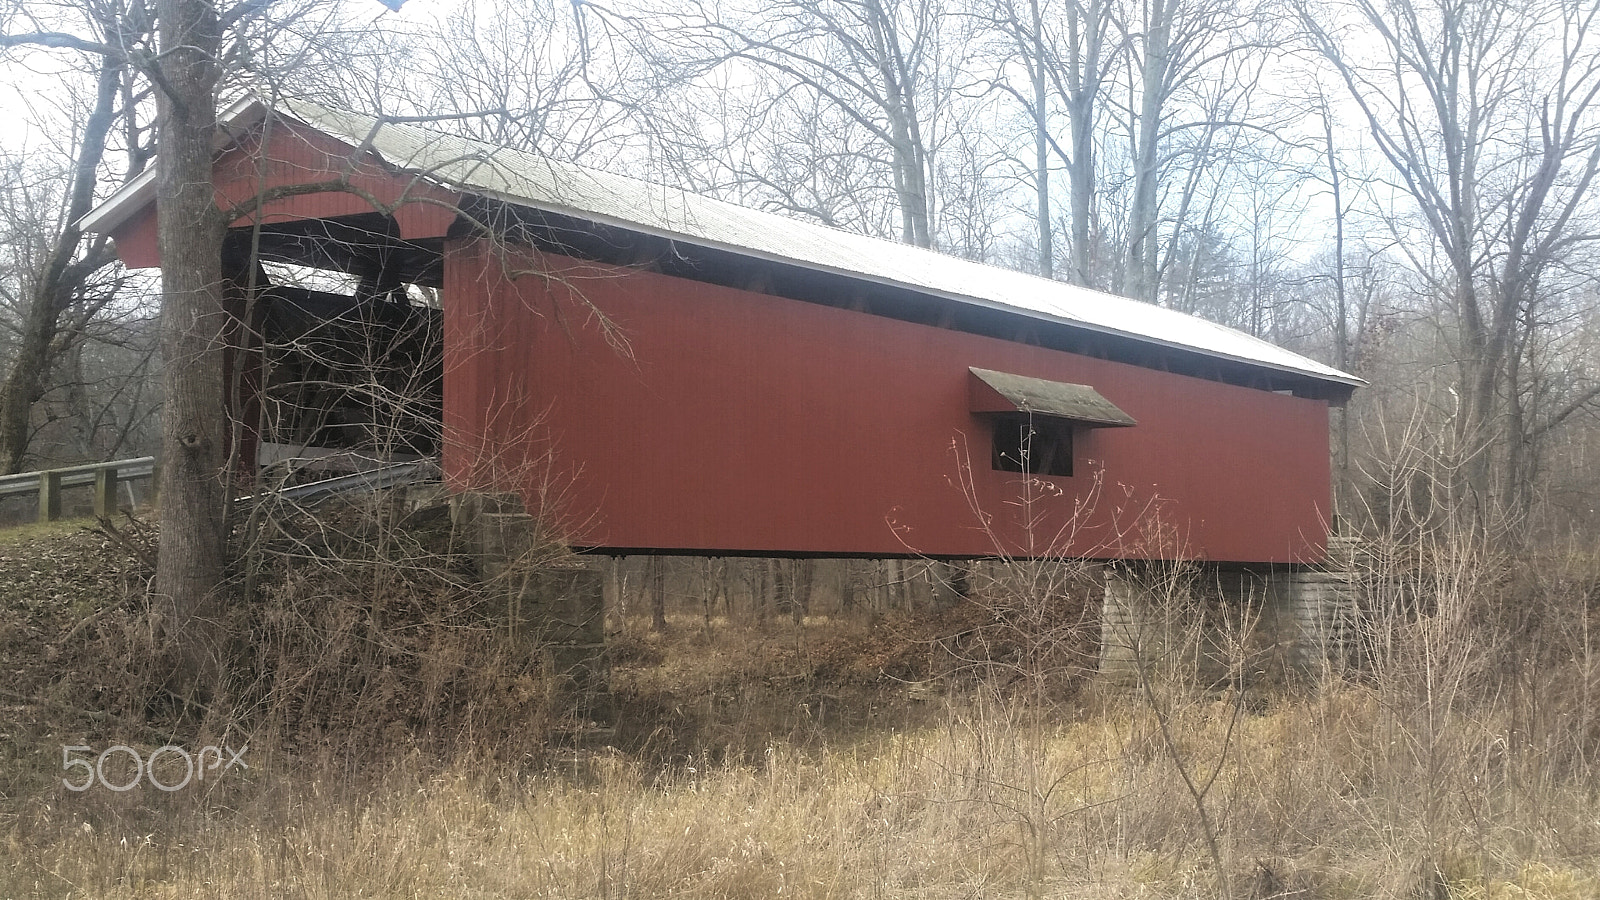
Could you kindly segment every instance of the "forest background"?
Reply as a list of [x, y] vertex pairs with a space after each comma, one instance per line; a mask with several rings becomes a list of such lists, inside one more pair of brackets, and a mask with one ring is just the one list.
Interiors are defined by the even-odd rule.
[[[409, 3], [396, 13], [372, 3], [249, 2], [229, 10], [217, 85], [223, 101], [249, 90], [386, 115], [436, 117], [433, 126], [836, 226], [1158, 303], [1238, 328], [1350, 371], [1372, 382], [1336, 420], [1334, 453], [1346, 507], [1375, 482], [1393, 491], [1398, 456], [1422, 453], [1451, 474], [1422, 489], [1472, 497], [1489, 517], [1593, 533], [1600, 364], [1596, 244], [1600, 213], [1593, 182], [1600, 159], [1600, 43], [1592, 4], [1563, 0], [1532, 3], [1266, 0], [912, 0], [769, 0], [759, 3]], [[112, 189], [153, 162], [151, 68], [153, 11], [138, 4], [92, 2], [14, 4], [4, 20], [11, 128], [3, 139], [0, 267], [0, 472], [154, 452], [159, 397], [154, 283], [121, 272], [103, 238], [78, 234], [72, 222]]]

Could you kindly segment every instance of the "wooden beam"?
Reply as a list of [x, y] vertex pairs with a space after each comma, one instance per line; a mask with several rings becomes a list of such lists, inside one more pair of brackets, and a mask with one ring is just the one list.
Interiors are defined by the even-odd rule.
[[94, 513], [97, 518], [111, 518], [117, 510], [117, 502], [116, 493], [119, 479], [115, 466], [107, 466], [96, 471], [94, 486]]
[[40, 478], [38, 508], [38, 521], [43, 522], [53, 522], [60, 518], [61, 510], [62, 474], [58, 471], [46, 471], [41, 473]]

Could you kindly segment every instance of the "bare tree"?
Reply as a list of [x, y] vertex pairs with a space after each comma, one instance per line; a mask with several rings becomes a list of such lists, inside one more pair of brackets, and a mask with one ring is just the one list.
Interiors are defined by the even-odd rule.
[[[547, 0], [514, 4], [488, 0], [459, 7], [441, 21], [438, 32], [415, 36], [404, 49], [416, 74], [406, 82], [406, 89], [378, 98], [380, 109], [426, 115], [458, 115], [449, 126], [471, 137], [556, 158], [586, 160], [602, 146], [612, 145], [648, 128], [654, 123], [633, 123], [640, 104], [623, 99], [632, 86], [623, 83], [623, 60], [600, 61], [585, 54], [573, 10], [564, 10]], [[503, 115], [481, 116], [484, 110], [504, 110]]]
[[1051, 276], [1057, 271], [1050, 170], [1065, 171], [1068, 189], [1067, 222], [1070, 258], [1065, 277], [1076, 283], [1106, 288], [1152, 302], [1188, 294], [1170, 282], [1184, 252], [1201, 248], [1230, 186], [1227, 170], [1247, 155], [1252, 137], [1277, 141], [1275, 117], [1263, 116], [1256, 103], [1257, 86], [1275, 44], [1270, 25], [1254, 6], [1234, 0], [987, 0], [978, 16], [999, 39], [988, 84], [1012, 97], [1025, 113], [1032, 150], [1029, 162], [1039, 271]]
[[662, 74], [679, 81], [706, 79], [728, 70], [744, 91], [760, 91], [756, 124], [793, 95], [805, 95], [867, 134], [869, 142], [859, 150], [887, 166], [897, 203], [902, 241], [920, 246], [932, 246], [931, 147], [926, 133], [932, 108], [939, 102], [941, 53], [940, 6], [933, 0], [894, 3], [881, 0], [785, 0], [747, 9], [729, 8], [698, 1], [631, 20], [654, 36], [652, 59]]
[[[1093, 285], [1092, 260], [1100, 144], [1106, 93], [1124, 46], [1113, 24], [1116, 13], [1111, 0], [999, 0], [983, 11], [990, 27], [1003, 37], [1000, 66], [992, 85], [1013, 97], [1024, 110], [1031, 125], [1038, 269], [1045, 278], [1055, 277], [1056, 269], [1049, 172], [1054, 158], [1068, 176], [1070, 265], [1065, 278], [1076, 284]], [[1010, 60], [1020, 61], [1026, 88], [1014, 86], [1007, 77]], [[1059, 109], [1066, 119], [1066, 140], [1058, 137], [1052, 110]]]
[[[104, 309], [85, 325], [71, 324], [70, 333], [81, 334], [55, 370], [52, 391], [44, 397], [44, 426], [37, 431], [34, 445], [43, 453], [56, 446], [54, 457], [99, 460], [148, 455], [156, 442], [160, 395], [157, 375], [158, 321], [143, 303], [123, 308], [119, 303], [117, 309]], [[128, 293], [119, 286], [118, 295]]]
[[1276, 42], [1259, 10], [1234, 0], [1142, 0], [1118, 20], [1126, 46], [1123, 75], [1117, 87], [1123, 98], [1112, 103], [1126, 153], [1126, 231], [1110, 288], [1128, 296], [1152, 302], [1158, 298], [1208, 177], [1245, 141], [1244, 133], [1272, 135], [1276, 129], [1253, 104], [1268, 52]]
[[1527, 408], [1527, 354], [1538, 344], [1547, 313], [1571, 284], [1570, 259], [1600, 236], [1592, 191], [1600, 162], [1600, 39], [1594, 32], [1600, 9], [1583, 0], [1541, 0], [1525, 5], [1486, 4], [1463, 0], [1356, 0], [1333, 7], [1333, 21], [1357, 23], [1372, 39], [1354, 46], [1329, 21], [1329, 8], [1301, 3], [1300, 14], [1313, 44], [1338, 74], [1391, 172], [1393, 185], [1411, 205], [1390, 219], [1398, 241], [1438, 306], [1455, 371], [1454, 445], [1460, 450], [1455, 489], [1481, 519], [1495, 513], [1525, 509], [1530, 498], [1526, 457], [1549, 431], [1600, 398], [1600, 380], [1589, 380], [1558, 403]]
[[[97, 283], [97, 276], [116, 260], [108, 239], [102, 236], [91, 239], [82, 234], [76, 223], [94, 204], [108, 151], [135, 93], [125, 58], [86, 47], [74, 47], [93, 73], [93, 92], [73, 130], [64, 190], [54, 197], [42, 194], [19, 169], [14, 169], [5, 204], [6, 224], [16, 245], [34, 245], [38, 251], [21, 270], [14, 272], [18, 325], [13, 350], [0, 383], [0, 473], [19, 472], [30, 447], [33, 407], [45, 396], [51, 371], [82, 340], [86, 327], [115, 294], [111, 286]], [[107, 42], [125, 43], [136, 39], [142, 26], [138, 19], [91, 6], [83, 8], [79, 23]], [[131, 175], [143, 161], [141, 150], [130, 153]], [[18, 42], [0, 35], [0, 46]], [[34, 13], [33, 22], [44, 22]]]
[[73, 170], [60, 171], [38, 153], [0, 163], [0, 251], [6, 259], [0, 267], [0, 331], [8, 338], [0, 346], [0, 360], [5, 361], [0, 384], [0, 433], [9, 469], [136, 455], [149, 447], [144, 430], [158, 393], [149, 384], [154, 347], [145, 319], [147, 310], [128, 273], [113, 264], [104, 239], [81, 241], [87, 245], [63, 270], [73, 287], [53, 293], [41, 288], [60, 253], [63, 241], [74, 231], [64, 195], [69, 188]]

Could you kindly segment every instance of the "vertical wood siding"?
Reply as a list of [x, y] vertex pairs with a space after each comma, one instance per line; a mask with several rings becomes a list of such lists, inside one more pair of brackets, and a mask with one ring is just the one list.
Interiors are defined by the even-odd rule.
[[[456, 241], [446, 249], [446, 474], [457, 488], [515, 482], [580, 544], [605, 547], [762, 553], [983, 555], [1003, 551], [1139, 558], [1179, 555], [1215, 560], [1266, 562], [1314, 561], [1323, 555], [1330, 482], [1326, 404], [949, 330], [660, 275], [548, 256], [502, 259], [478, 241]], [[1091, 386], [1139, 422], [1132, 428], [1078, 430], [1074, 476], [1036, 479], [990, 470], [988, 425], [968, 410], [968, 366]], [[603, 314], [618, 331], [627, 349], [609, 346], [596, 323]]]

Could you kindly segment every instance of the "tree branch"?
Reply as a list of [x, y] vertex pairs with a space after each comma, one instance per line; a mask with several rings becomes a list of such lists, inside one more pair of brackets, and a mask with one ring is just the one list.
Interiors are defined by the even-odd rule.
[[15, 35], [0, 35], [0, 49], [21, 46], [33, 46], [57, 49], [71, 49], [83, 52], [105, 56], [118, 61], [127, 61], [128, 57], [122, 49], [106, 44], [88, 40], [70, 34], [58, 32], [35, 32]]

